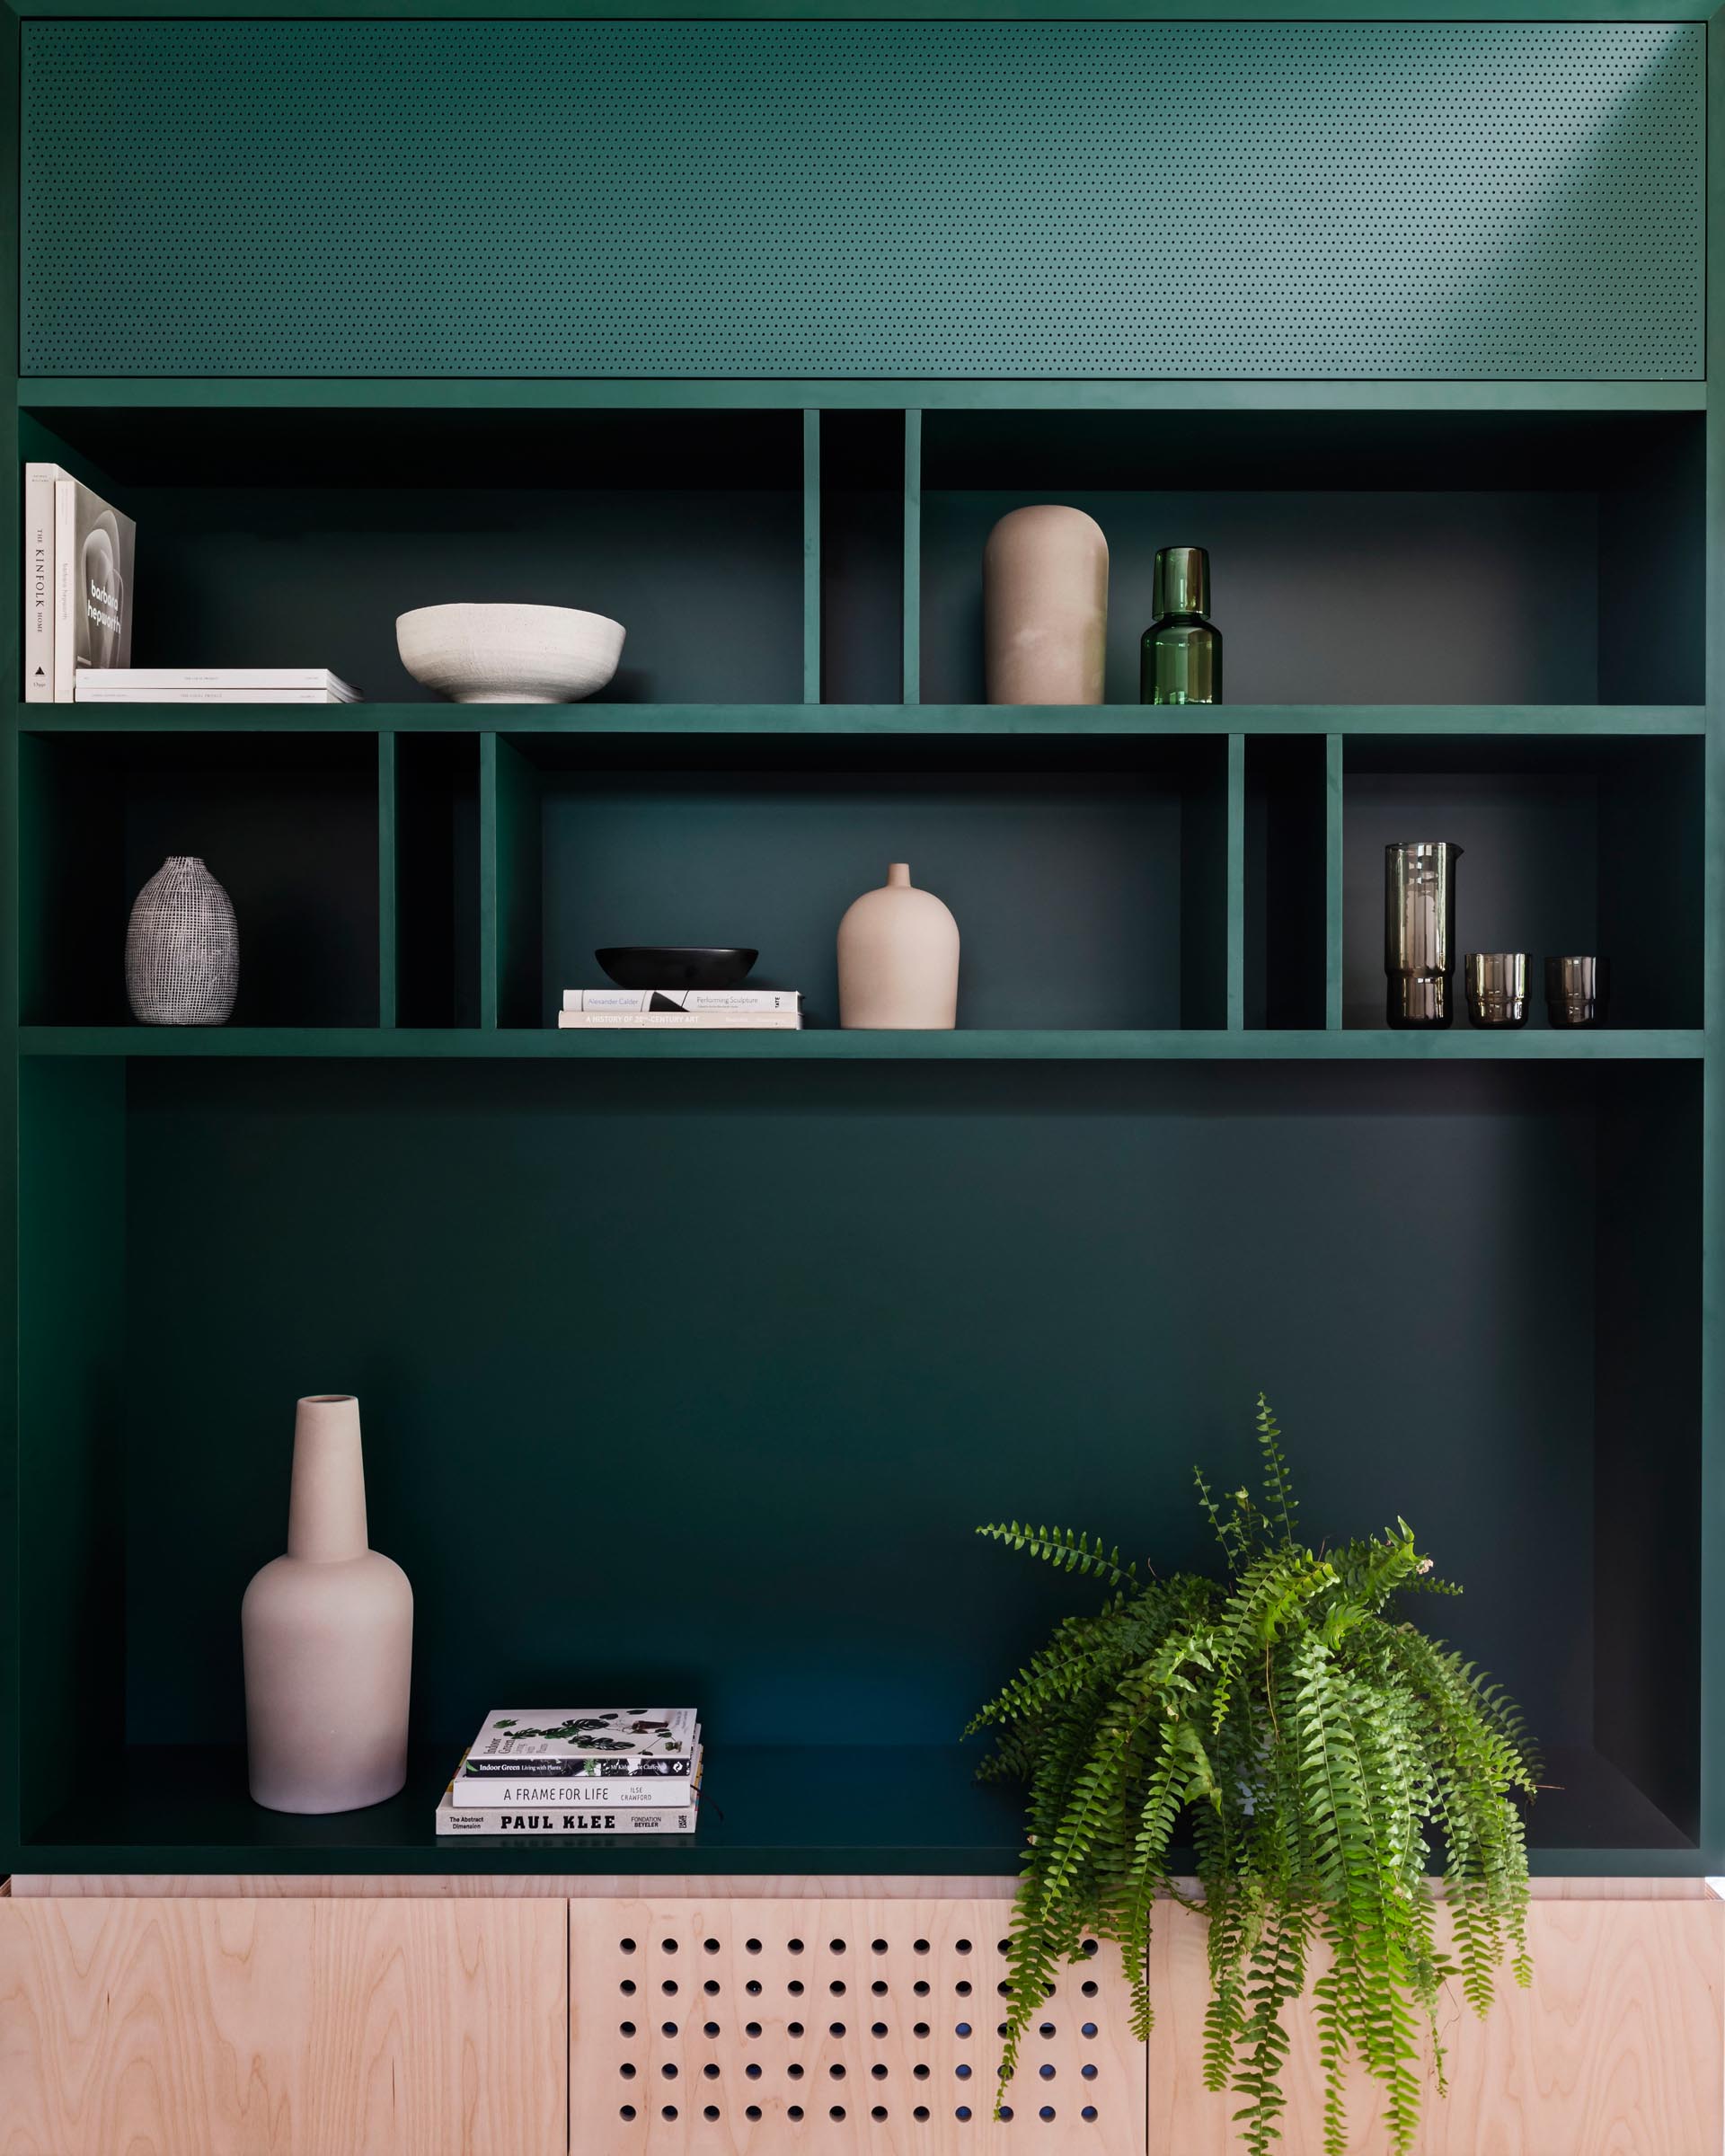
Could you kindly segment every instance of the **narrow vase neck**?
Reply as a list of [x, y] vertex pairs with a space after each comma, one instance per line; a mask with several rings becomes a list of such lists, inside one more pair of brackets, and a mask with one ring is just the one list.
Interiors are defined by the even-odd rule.
[[367, 1529], [358, 1408], [355, 1396], [311, 1396], [297, 1402], [287, 1550], [288, 1557], [315, 1563], [350, 1560], [366, 1553]]

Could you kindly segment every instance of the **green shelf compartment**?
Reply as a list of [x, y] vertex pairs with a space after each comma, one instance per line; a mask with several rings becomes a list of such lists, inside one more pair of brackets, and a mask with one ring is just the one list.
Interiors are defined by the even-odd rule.
[[818, 523], [820, 634], [818, 701], [841, 704], [893, 704], [902, 701], [905, 608], [906, 418], [898, 410], [827, 411], [819, 414], [820, 473]]
[[517, 601], [578, 607], [621, 620], [628, 636], [606, 702], [795, 702], [803, 694], [804, 498], [801, 415], [790, 411], [673, 412], [251, 409], [222, 406], [199, 411], [37, 408], [21, 416], [22, 455], [63, 463], [137, 519], [141, 533], [140, 569], [172, 561], [172, 576], [151, 576], [137, 614], [135, 665], [328, 665], [369, 697], [438, 709], [437, 696], [408, 676], [395, 648], [396, 616], [415, 607], [456, 601]]
[[1694, 703], [1703, 697], [1704, 423], [1697, 413], [1596, 411], [927, 411], [921, 420], [919, 693], [927, 704], [971, 702], [982, 697], [982, 552], [989, 528], [1007, 510], [1039, 499], [1070, 503], [1096, 517], [1111, 551], [1106, 694], [1125, 702], [1138, 694], [1138, 641], [1150, 618], [1154, 552], [1172, 542], [1205, 544], [1211, 553], [1214, 618], [1224, 634], [1225, 695], [1252, 704]]
[[21, 1007], [25, 1023], [107, 1025], [128, 1021], [123, 964], [127, 921], [136, 895], [169, 854], [199, 855], [233, 897], [240, 928], [241, 966], [236, 1026], [376, 1026], [380, 997], [378, 740], [372, 733], [23, 733], [19, 737]]
[[481, 1023], [480, 736], [475, 733], [402, 731], [385, 735], [394, 761], [393, 824], [394, 852], [394, 922], [396, 980], [395, 1025], [402, 1029], [475, 1028]]
[[1226, 1023], [1228, 904], [1226, 741], [1221, 734], [1155, 738], [1123, 744], [1049, 739], [952, 758], [940, 740], [825, 743], [825, 755], [760, 742], [689, 748], [647, 769], [627, 740], [604, 745], [568, 735], [494, 736], [495, 858], [489, 867], [487, 964], [495, 979], [497, 1023], [509, 1029], [553, 1024], [562, 989], [597, 983], [596, 948], [628, 943], [739, 943], [759, 950], [754, 982], [803, 991], [813, 1025], [836, 1024], [836, 932], [845, 907], [898, 860], [954, 910], [962, 940], [959, 1024], [985, 1030], [1221, 1029]]
[[1245, 1026], [1281, 1032], [1322, 1029], [1326, 1023], [1325, 987], [1327, 889], [1325, 791], [1326, 736], [1315, 734], [1246, 737], [1243, 742], [1243, 1003]]
[[[436, 1845], [430, 1807], [456, 1748], [499, 1699], [601, 1687], [697, 1699], [715, 1736], [711, 1813], [682, 1869], [1008, 1869], [1022, 1842], [1002, 1793], [972, 1790], [955, 1739], [971, 1707], [1087, 1589], [977, 1540], [978, 1519], [1026, 1513], [1102, 1529], [1166, 1568], [1204, 1558], [1191, 1464], [1234, 1482], [1250, 1467], [1250, 1393], [1264, 1385], [1295, 1445], [1308, 1520], [1336, 1535], [1406, 1515], [1464, 1593], [1442, 1628], [1522, 1698], [1550, 1763], [1533, 1836], [1547, 1869], [1705, 1870], [1725, 1855], [1700, 1841], [1701, 1061], [1125, 1065], [866, 1064], [829, 1071], [706, 1063], [125, 1058], [24, 1058], [19, 1586], [22, 1807], [0, 1859], [20, 1869], [483, 1869], [489, 1852]], [[247, 1577], [281, 1546], [293, 1398], [331, 1385], [360, 1394], [373, 1534], [416, 1586], [415, 1769], [402, 1800], [342, 1821], [285, 1821], [243, 1800], [237, 1604]], [[567, 1851], [535, 1847], [504, 1868], [571, 1869]]]
[[[1410, 839], [1449, 839], [1464, 848], [1456, 873], [1457, 999], [1463, 995], [1458, 959], [1467, 950], [1527, 951], [1534, 1002], [1528, 1033], [1546, 1029], [1542, 960], [1548, 954], [1597, 953], [1613, 960], [1611, 1018], [1614, 1029], [1694, 1028], [1703, 1024], [1706, 744], [1701, 738], [1446, 738], [1386, 734], [1349, 736], [1340, 742], [1341, 1020], [1348, 1028], [1384, 1029], [1384, 847]], [[1455, 1025], [1466, 1026], [1464, 1001], [1458, 1001]]]

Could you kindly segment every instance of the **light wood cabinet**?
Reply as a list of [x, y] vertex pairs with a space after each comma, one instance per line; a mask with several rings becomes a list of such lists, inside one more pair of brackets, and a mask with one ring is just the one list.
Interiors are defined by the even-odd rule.
[[0, 1903], [0, 2149], [5, 2156], [561, 2156], [566, 2146], [567, 1904], [561, 1901], [253, 1900], [169, 1898], [18, 1898]]
[[[1055, 2156], [1234, 2156], [1233, 2099], [1206, 2093], [1198, 2072], [1208, 1975], [1201, 1923], [1173, 1906], [1160, 1912], [1151, 1961], [1157, 2023], [1147, 2051], [1131, 2041], [1114, 1952], [1062, 1973], [998, 2125], [989, 2116], [1010, 1883], [993, 1880], [733, 1879], [313, 1879], [201, 1882], [183, 1878], [21, 1879], [0, 1908], [0, 2156], [983, 2156], [1027, 2140]], [[1725, 2148], [1725, 1905], [1699, 1882], [1538, 1881], [1529, 1925], [1535, 1980], [1478, 2024], [1455, 1997], [1446, 2010], [1451, 2094], [1429, 2101], [1418, 2156], [1721, 2156]], [[1321, 2085], [1307, 2014], [1292, 2014], [1287, 2156], [1320, 2149]], [[1361, 2081], [1351, 2109], [1353, 2156], [1382, 2151], [1374, 2090]]]
[[[1441, 2019], [1451, 2090], [1446, 2100], [1429, 2090], [1416, 2156], [1719, 2156], [1725, 2148], [1725, 1905], [1698, 1881], [1674, 1895], [1624, 1881], [1614, 1896], [1568, 1897], [1544, 1881], [1529, 1914], [1533, 1985], [1523, 1992], [1505, 1979], [1491, 2017], [1477, 2021], [1452, 1985]], [[1203, 2089], [1200, 2044], [1208, 1980], [1203, 1922], [1173, 1907], [1159, 1913], [1150, 1967], [1157, 2017], [1150, 2045], [1148, 2146], [1153, 2156], [1236, 2156], [1230, 2120], [1238, 2100]], [[1288, 2017], [1292, 2045], [1286, 2078], [1290, 2100], [1281, 2144], [1291, 2153], [1322, 2149], [1322, 2076], [1310, 2016], [1303, 2010]], [[1350, 2156], [1374, 2156], [1384, 2148], [1373, 2083], [1356, 2073], [1349, 2094]]]

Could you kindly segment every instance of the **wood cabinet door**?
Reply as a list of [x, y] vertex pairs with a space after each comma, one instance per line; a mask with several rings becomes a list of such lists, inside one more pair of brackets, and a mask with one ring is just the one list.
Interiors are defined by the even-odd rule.
[[[1535, 1898], [1528, 1919], [1534, 1983], [1523, 1992], [1505, 1976], [1490, 2018], [1477, 2020], [1452, 1984], [1440, 2018], [1450, 2086], [1446, 2099], [1428, 2083], [1416, 2156], [1717, 2156], [1725, 2143], [1725, 2050], [1721, 2026], [1725, 1984], [1725, 1904], [1689, 1881], [1690, 1895], [1668, 1898], [1630, 1882], [1588, 1882], [1633, 1898]], [[1159, 1910], [1150, 1966], [1156, 2014], [1149, 2065], [1151, 2156], [1233, 2156], [1238, 2146], [1230, 2122], [1239, 2099], [1208, 2094], [1201, 2081], [1202, 2017], [1209, 1992], [1205, 1935], [1200, 1921], [1174, 1907]], [[1292, 2152], [1322, 2149], [1322, 2074], [1308, 2008], [1288, 2017], [1293, 2041], [1285, 2078], [1289, 2099], [1281, 2146]], [[1349, 2152], [1366, 2156], [1388, 2145], [1377, 2122], [1376, 2087], [1358, 2073], [1350, 2081]]]
[[544, 1901], [92, 1899], [0, 1901], [0, 2151], [6, 2156], [562, 2156], [567, 2140], [567, 1904]]

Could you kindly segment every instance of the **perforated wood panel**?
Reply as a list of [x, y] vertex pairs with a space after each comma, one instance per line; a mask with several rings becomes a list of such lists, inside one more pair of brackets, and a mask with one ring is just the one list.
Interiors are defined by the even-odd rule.
[[1145, 2054], [1128, 2030], [1124, 1986], [1110, 1956], [1067, 1969], [1044, 2003], [1007, 2098], [1010, 2118], [992, 2117], [1000, 2053], [1006, 1906], [998, 1901], [731, 1899], [571, 1903], [571, 2145], [625, 2156], [765, 2152], [804, 2144], [842, 2156], [948, 2156], [956, 2152], [1144, 2156], [1147, 2098]]
[[1680, 24], [377, 23], [63, 21], [23, 24], [22, 364], [26, 372], [686, 376], [1697, 376], [1702, 373], [1703, 28]]

